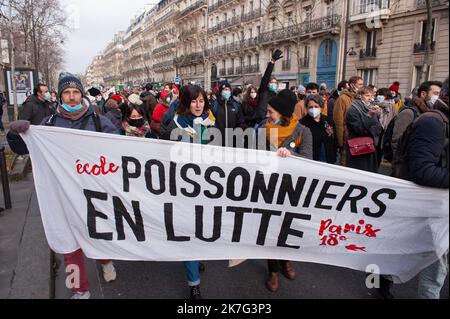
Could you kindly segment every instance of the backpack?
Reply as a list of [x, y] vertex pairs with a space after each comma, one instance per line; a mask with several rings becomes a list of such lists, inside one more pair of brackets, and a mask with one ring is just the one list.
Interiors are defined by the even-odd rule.
[[[444, 124], [446, 128], [445, 136], [444, 145], [448, 144], [449, 130], [449, 121], [447, 117], [437, 110], [432, 110], [423, 114], [409, 125], [399, 140], [398, 146], [398, 150], [393, 161], [393, 177], [410, 180], [409, 167], [409, 162], [408, 149], [411, 135], [414, 129], [414, 124], [423, 116], [427, 116], [436, 118]], [[444, 151], [441, 155], [441, 165], [444, 166], [448, 165], [446, 156], [445, 156]]]
[[[102, 132], [102, 130], [100, 118], [98, 114], [94, 112], [89, 116], [85, 117], [82, 122], [79, 129], [83, 131], [86, 127], [91, 116], [93, 119], [96, 131], [97, 132]], [[55, 126], [56, 118], [56, 114], [52, 114], [45, 124], [45, 126]]]
[[418, 113], [414, 108], [406, 107], [400, 110], [399, 114], [397, 114], [389, 123], [383, 135], [382, 140], [381, 148], [382, 148], [384, 159], [389, 162], [393, 161], [394, 154], [392, 146], [392, 138], [396, 121], [396, 120], [398, 116], [401, 112], [408, 109], [413, 111], [414, 115], [413, 122], [417, 119], [418, 115]]

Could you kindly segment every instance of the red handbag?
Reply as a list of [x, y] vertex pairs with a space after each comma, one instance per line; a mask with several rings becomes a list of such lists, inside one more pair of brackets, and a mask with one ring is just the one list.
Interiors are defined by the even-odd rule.
[[357, 137], [359, 138], [355, 138], [348, 140], [349, 149], [352, 156], [357, 156], [362, 155], [371, 154], [376, 152], [376, 148], [374, 144], [374, 139], [371, 137]]

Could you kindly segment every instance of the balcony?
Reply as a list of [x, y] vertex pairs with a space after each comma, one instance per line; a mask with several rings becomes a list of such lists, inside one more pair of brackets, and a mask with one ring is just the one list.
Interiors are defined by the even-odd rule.
[[190, 30], [186, 30], [182, 31], [179, 37], [180, 40], [183, 41], [187, 40], [193, 37], [197, 34], [198, 30], [195, 26], [194, 28]]
[[173, 62], [171, 59], [170, 61], [166, 61], [159, 63], [153, 65], [153, 69], [156, 71], [157, 70], [163, 71], [161, 70], [169, 70], [173, 69]]
[[240, 67], [236, 67], [236, 72], [235, 73], [236, 75], [240, 75], [243, 74], [243, 68], [241, 65]]
[[350, 22], [357, 22], [368, 21], [368, 19], [372, 19], [378, 17], [383, 20], [388, 19], [391, 13], [390, 6], [390, 0], [354, 0], [353, 5], [351, 11]]
[[154, 50], [153, 49], [153, 54], [158, 54], [168, 50], [170, 50], [174, 48], [175, 48], [175, 44], [174, 43], [170, 43], [170, 44], [165, 45]]
[[221, 76], [225, 76], [226, 74], [226, 70], [227, 69], [223, 68], [219, 70], [219, 75]]
[[[431, 0], [431, 3], [432, 7], [435, 7], [447, 5], [448, 7], [449, 1], [450, 0]], [[426, 7], [426, 1], [424, 0], [416, 0], [416, 8], [419, 9], [425, 9]]]
[[203, 63], [203, 53], [201, 52], [196, 52], [198, 53], [194, 53], [186, 55], [182, 55], [179, 57], [175, 59], [175, 63], [180, 67], [193, 64]]
[[276, 42], [299, 37], [304, 36], [311, 33], [322, 32], [328, 32], [336, 28], [340, 28], [341, 15], [333, 15], [309, 21], [306, 21], [298, 25], [281, 28], [270, 32], [263, 33], [258, 39], [259, 44]]
[[[425, 51], [425, 43], [417, 43], [413, 45], [415, 46], [414, 47], [413, 51], [416, 55], [416, 53], [424, 53]], [[431, 51], [434, 51], [435, 49], [436, 43], [434, 40], [431, 44]]]
[[226, 4], [231, 4], [236, 1], [232, 0], [218, 0], [212, 5], [208, 7], [208, 12], [211, 13], [215, 11], [221, 7]]
[[232, 68], [228, 68], [227, 74], [230, 75], [234, 75], [235, 74], [234, 69], [234, 67], [230, 67]]
[[367, 48], [365, 49], [361, 49], [360, 52], [360, 59], [367, 59], [376, 58], [376, 54], [377, 50], [376, 48]]
[[185, 17], [191, 13], [192, 13], [198, 9], [204, 7], [202, 6], [207, 6], [207, 0], [200, 0], [180, 12], [179, 17], [181, 18]]
[[285, 71], [289, 71], [291, 68], [291, 61], [289, 60], [285, 60], [287, 61], [282, 61], [282, 70]]
[[250, 12], [245, 14], [241, 16], [241, 22], [248, 22], [255, 19], [262, 17], [262, 11], [261, 9], [257, 9], [257, 10], [250, 11]]

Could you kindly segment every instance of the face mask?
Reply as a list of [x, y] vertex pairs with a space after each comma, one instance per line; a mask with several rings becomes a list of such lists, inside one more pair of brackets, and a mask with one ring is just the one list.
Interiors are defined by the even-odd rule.
[[385, 99], [384, 96], [379, 96], [381, 95], [377, 96], [377, 102], [379, 103], [383, 103]]
[[225, 100], [229, 100], [231, 96], [231, 92], [226, 91], [221, 93], [223, 94], [222, 95]]
[[130, 125], [130, 126], [135, 127], [142, 127], [145, 123], [144, 118], [140, 118], [142, 119], [129, 119], [128, 122]]
[[321, 110], [318, 108], [310, 108], [308, 111], [308, 113], [311, 117], [315, 119], [316, 118], [321, 115]]
[[64, 103], [63, 102], [62, 106], [64, 109], [65, 110], [70, 113], [74, 113], [82, 109], [83, 107], [84, 106], [80, 103], [79, 105], [72, 107], [71, 107], [68, 105]]
[[274, 93], [278, 92], [277, 91], [277, 87], [278, 88], [277, 84], [273, 83], [269, 84], [269, 90]]
[[52, 99], [51, 93], [48, 92], [43, 95], [45, 96], [43, 96], [45, 101], [51, 101]]
[[431, 95], [429, 102], [428, 100], [428, 104], [431, 106], [435, 106], [434, 105], [439, 98], [438, 96], [434, 95], [432, 97]]
[[251, 93], [250, 96], [252, 99], [256, 99], [257, 95], [257, 93]]
[[238, 103], [242, 103], [242, 99], [238, 97], [235, 97], [234, 95], [233, 99]]

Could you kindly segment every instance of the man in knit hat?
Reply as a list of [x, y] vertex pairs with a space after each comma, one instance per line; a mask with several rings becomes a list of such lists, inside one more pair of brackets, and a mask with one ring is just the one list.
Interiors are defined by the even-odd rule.
[[[118, 131], [109, 119], [101, 115], [96, 115], [87, 98], [85, 98], [83, 86], [79, 78], [69, 73], [62, 73], [59, 78], [58, 92], [59, 92], [60, 105], [58, 106], [57, 113], [44, 119], [41, 125], [101, 132], [106, 133], [118, 134]], [[89, 285], [85, 269], [83, 251], [80, 249], [64, 256], [65, 266], [76, 265], [80, 271], [79, 276], [80, 281], [77, 288], [72, 289], [74, 293], [72, 299], [90, 299]], [[116, 279], [116, 272], [112, 261], [108, 260], [102, 260], [103, 277], [107, 283]], [[21, 120], [11, 123], [10, 130], [13, 134], [25, 133], [30, 128], [30, 121]], [[24, 141], [16, 138], [10, 145], [13, 151], [26, 149]]]
[[237, 128], [242, 128], [244, 124], [245, 120], [241, 107], [237, 103], [233, 103], [232, 93], [232, 89], [230, 83], [226, 81], [222, 81], [219, 86], [218, 98], [213, 102], [212, 107], [212, 111], [216, 119], [216, 128], [219, 129], [222, 135], [222, 146], [226, 146], [233, 147], [235, 146], [234, 142], [230, 140], [232, 135], [230, 131]]

